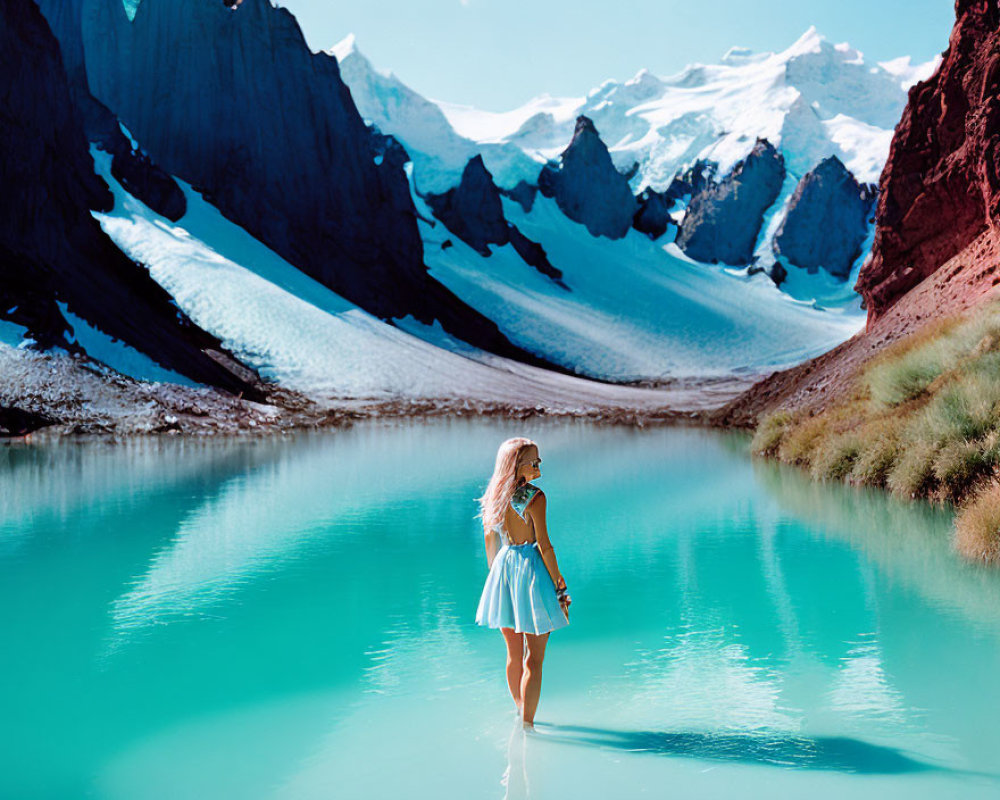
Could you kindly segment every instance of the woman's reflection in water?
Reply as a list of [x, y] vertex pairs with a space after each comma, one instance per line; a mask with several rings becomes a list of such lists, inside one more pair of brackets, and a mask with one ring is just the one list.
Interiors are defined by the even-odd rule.
[[504, 800], [527, 800], [530, 796], [526, 759], [527, 739], [530, 734], [524, 728], [521, 720], [518, 716], [515, 721], [508, 740], [507, 749], [507, 766], [501, 781], [505, 788]]

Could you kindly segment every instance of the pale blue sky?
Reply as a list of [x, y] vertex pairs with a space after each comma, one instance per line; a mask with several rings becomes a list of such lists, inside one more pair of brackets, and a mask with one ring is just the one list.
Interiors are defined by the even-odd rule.
[[831, 42], [847, 41], [871, 59], [880, 61], [909, 54], [916, 63], [928, 60], [946, 48], [954, 17], [951, 0], [789, 0], [614, 0], [600, 3], [589, 0], [277, 0], [296, 15], [313, 49], [326, 49], [353, 31], [360, 47], [378, 68], [389, 69], [419, 92], [433, 98], [475, 105], [488, 110], [508, 110], [539, 94], [581, 95], [607, 78], [625, 80], [644, 67], [659, 75], [671, 74], [692, 61], [714, 62], [732, 45], [741, 45], [757, 50], [782, 50], [813, 24]]

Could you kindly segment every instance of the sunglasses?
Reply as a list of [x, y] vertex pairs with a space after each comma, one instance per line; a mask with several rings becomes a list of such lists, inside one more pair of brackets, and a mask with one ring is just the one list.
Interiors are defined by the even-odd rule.
[[542, 461], [541, 457], [536, 459], [528, 462], [523, 462], [524, 464], [532, 467], [537, 469]]

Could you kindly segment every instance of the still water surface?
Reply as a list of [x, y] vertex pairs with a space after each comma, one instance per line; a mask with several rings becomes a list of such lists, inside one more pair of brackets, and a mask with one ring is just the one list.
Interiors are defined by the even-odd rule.
[[[365, 424], [345, 432], [258, 442], [166, 441], [0, 448], [0, 798], [196, 798], [481, 798], [736, 797], [885, 798], [1000, 797], [1000, 574], [962, 564], [949, 551], [950, 516], [941, 510], [895, 502], [879, 494], [814, 484], [793, 470], [750, 460], [743, 435], [685, 429], [627, 430], [582, 424], [455, 421]], [[536, 734], [519, 732], [504, 681], [502, 637], [472, 621], [487, 567], [473, 499], [485, 485], [499, 441], [524, 432], [539, 441], [551, 534], [574, 599], [571, 625], [550, 637]]]

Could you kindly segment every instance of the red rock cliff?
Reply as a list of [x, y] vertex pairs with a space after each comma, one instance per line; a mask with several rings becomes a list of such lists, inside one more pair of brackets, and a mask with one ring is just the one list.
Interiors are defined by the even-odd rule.
[[887, 163], [880, 177], [876, 230], [871, 258], [862, 269], [855, 289], [865, 297], [869, 325], [911, 289], [971, 243], [988, 228], [1000, 229], [1000, 8], [1000, 0], [956, 0], [956, 23], [940, 66], [932, 77], [911, 87], [907, 106], [894, 134]]

